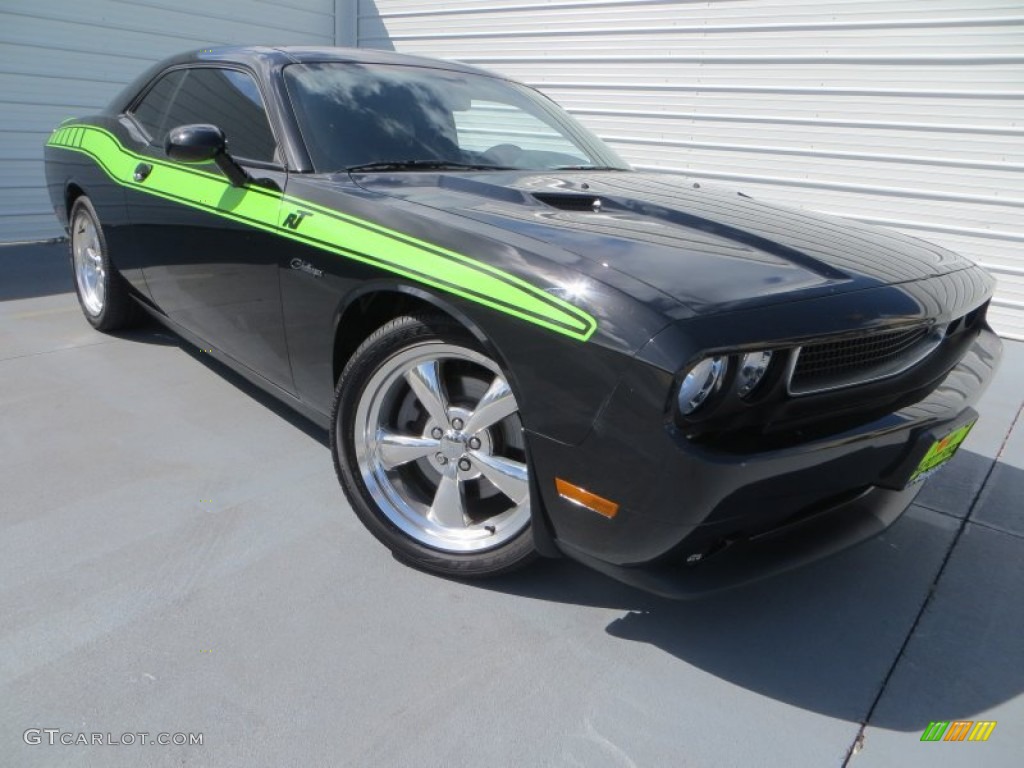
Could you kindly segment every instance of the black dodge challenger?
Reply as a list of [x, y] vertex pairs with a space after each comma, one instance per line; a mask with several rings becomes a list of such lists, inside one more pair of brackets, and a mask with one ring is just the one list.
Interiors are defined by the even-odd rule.
[[998, 363], [1002, 346], [985, 321], [993, 278], [957, 254], [903, 235], [774, 205], [677, 175], [635, 171], [546, 97], [518, 83], [460, 64], [367, 50], [250, 47], [206, 50], [168, 59], [143, 74], [100, 114], [62, 123], [46, 145], [46, 175], [54, 210], [68, 231], [76, 290], [87, 321], [103, 332], [123, 328], [145, 311], [329, 430], [336, 472], [352, 507], [370, 531], [401, 559], [449, 575], [480, 576], [506, 572], [541, 554], [564, 554], [628, 583], [674, 597], [701, 594], [814, 560], [881, 532], [909, 506], [924, 479], [953, 455], [977, 417], [973, 407]]

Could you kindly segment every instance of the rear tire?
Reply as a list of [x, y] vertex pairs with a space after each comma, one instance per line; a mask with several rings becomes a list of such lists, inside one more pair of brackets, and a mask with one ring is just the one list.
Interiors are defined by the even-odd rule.
[[495, 576], [524, 566], [536, 556], [531, 529], [529, 481], [525, 439], [517, 405], [503, 372], [464, 328], [442, 314], [398, 317], [368, 336], [347, 364], [336, 387], [330, 436], [336, 472], [351, 505], [365, 526], [400, 559], [427, 571], [463, 577]]
[[131, 295], [127, 282], [114, 267], [110, 259], [103, 230], [95, 210], [88, 197], [82, 195], [74, 201], [69, 215], [70, 229], [69, 245], [71, 265], [74, 277], [76, 293], [85, 318], [97, 330], [108, 332], [129, 327], [137, 322], [140, 310]]

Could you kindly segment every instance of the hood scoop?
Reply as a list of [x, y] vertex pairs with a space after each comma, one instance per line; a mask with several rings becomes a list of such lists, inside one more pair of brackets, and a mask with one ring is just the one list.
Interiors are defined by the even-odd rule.
[[594, 195], [571, 193], [545, 192], [536, 192], [531, 195], [540, 202], [557, 209], [567, 211], [600, 213], [602, 208], [602, 199]]

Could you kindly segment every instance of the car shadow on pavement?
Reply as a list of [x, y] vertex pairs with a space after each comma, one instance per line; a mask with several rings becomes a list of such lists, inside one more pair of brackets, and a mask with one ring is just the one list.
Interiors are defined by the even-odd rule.
[[[545, 561], [524, 573], [477, 585], [538, 599], [626, 611], [606, 627], [608, 634], [626, 641], [646, 643], [720, 679], [790, 705], [851, 722], [864, 722], [933, 589], [936, 595], [920, 621], [932, 628], [907, 646], [919, 657], [931, 660], [935, 675], [909, 661], [912, 694], [903, 707], [880, 707], [872, 716], [871, 725], [898, 731], [920, 731], [934, 719], [970, 719], [1024, 693], [1024, 602], [1019, 598], [1024, 579], [1024, 537], [969, 524], [959, 542], [972, 541], [973, 556], [960, 557], [960, 543], [949, 555], [962, 521], [915, 504], [887, 533], [832, 558], [776, 577], [692, 601], [674, 602], [635, 590], [568, 561]], [[1001, 485], [1024, 494], [1024, 470], [1000, 463]], [[946, 593], [968, 598], [961, 600], [945, 599]], [[949, 557], [938, 586], [934, 581]], [[975, 463], [967, 454], [963, 465]]]
[[188, 341], [162, 325], [154, 319], [146, 317], [138, 327], [125, 331], [120, 331], [110, 334], [121, 339], [140, 343], [179, 347], [187, 355], [279, 417], [326, 447], [330, 447], [328, 431], [315, 424], [214, 357], [201, 351]]
[[0, 249], [0, 273], [5, 277], [0, 282], [0, 301], [27, 299], [74, 291], [73, 278], [68, 261], [68, 246], [65, 240], [56, 242], [4, 245]]

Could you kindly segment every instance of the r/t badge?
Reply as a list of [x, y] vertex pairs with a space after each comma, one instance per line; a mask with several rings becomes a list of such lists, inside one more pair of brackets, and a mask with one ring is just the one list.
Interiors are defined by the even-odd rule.
[[297, 230], [305, 218], [313, 215], [312, 212], [297, 210], [287, 215], [282, 225], [292, 230]]

